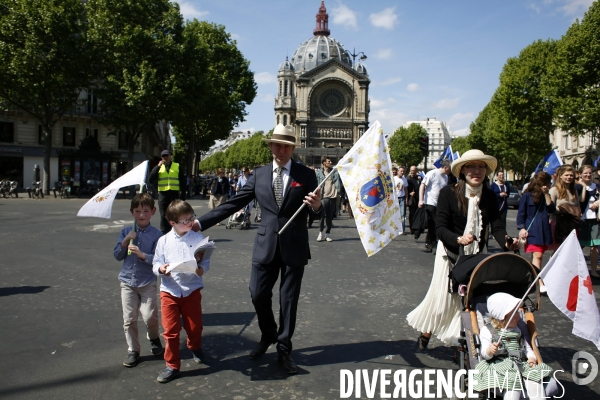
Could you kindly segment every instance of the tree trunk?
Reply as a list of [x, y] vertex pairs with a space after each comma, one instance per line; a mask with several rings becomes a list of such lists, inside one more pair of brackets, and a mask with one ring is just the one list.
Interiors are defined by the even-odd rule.
[[47, 122], [43, 124], [44, 128], [45, 146], [44, 151], [43, 166], [42, 187], [46, 195], [50, 195], [50, 182], [51, 178], [50, 167], [50, 162], [52, 146], [52, 136], [53, 124]]

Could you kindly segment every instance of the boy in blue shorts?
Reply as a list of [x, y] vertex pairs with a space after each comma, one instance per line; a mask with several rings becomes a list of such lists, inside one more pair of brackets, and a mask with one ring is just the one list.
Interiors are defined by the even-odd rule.
[[201, 335], [203, 330], [201, 301], [202, 297], [200, 292], [203, 287], [202, 275], [208, 270], [210, 261], [203, 261], [198, 263], [194, 272], [173, 271], [167, 273], [167, 268], [170, 264], [195, 259], [194, 252], [199, 243], [205, 238], [202, 234], [191, 230], [195, 219], [193, 208], [183, 200], [175, 200], [170, 203], [165, 213], [166, 217], [173, 229], [160, 238], [157, 244], [153, 265], [154, 274], [161, 276], [160, 294], [161, 304], [162, 324], [164, 331], [165, 349], [164, 358], [166, 362], [166, 368], [157, 378], [158, 382], [165, 383], [170, 381], [179, 374], [181, 362], [180, 357], [180, 342], [181, 320], [187, 335], [187, 348], [191, 350], [195, 363], [203, 363], [203, 354], [201, 348]]
[[114, 249], [114, 257], [119, 261], [123, 261], [123, 265], [118, 278], [120, 282], [125, 335], [128, 346], [128, 354], [122, 365], [128, 367], [133, 367], [137, 364], [140, 353], [140, 345], [138, 335], [138, 317], [140, 313], [147, 328], [147, 337], [150, 341], [152, 355], [161, 355], [163, 348], [159, 336], [157, 293], [157, 280], [152, 270], [152, 265], [157, 242], [162, 234], [160, 230], [150, 225], [150, 220], [156, 209], [152, 197], [145, 193], [135, 195], [132, 200], [130, 211], [134, 218], [137, 226], [137, 232], [133, 230], [131, 226], [125, 227], [121, 232], [117, 243]]

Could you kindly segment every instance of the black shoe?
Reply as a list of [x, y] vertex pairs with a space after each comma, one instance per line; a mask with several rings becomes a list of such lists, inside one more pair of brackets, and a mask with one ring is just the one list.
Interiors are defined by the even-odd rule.
[[123, 361], [123, 365], [127, 367], [132, 367], [136, 366], [139, 358], [139, 352], [131, 351], [129, 351], [127, 356], [125, 360]]
[[432, 251], [432, 249], [431, 245], [426, 243], [425, 246], [424, 252], [429, 253], [433, 252]]
[[249, 358], [252, 359], [256, 359], [264, 355], [271, 344], [275, 343], [276, 342], [265, 341], [261, 340], [249, 354]]
[[420, 233], [415, 233], [414, 236], [415, 241], [419, 239], [420, 235]]
[[201, 348], [197, 350], [191, 350], [191, 351], [193, 355], [193, 360], [198, 364], [203, 364], [204, 362], [204, 354]]
[[161, 355], [163, 352], [163, 347], [159, 337], [155, 339], [150, 339], [151, 349], [152, 354], [155, 356]]
[[296, 374], [297, 372], [297, 368], [296, 364], [289, 354], [283, 353], [279, 353], [278, 357], [278, 361], [281, 366], [286, 373], [291, 374]]
[[160, 383], [166, 383], [174, 379], [180, 372], [179, 370], [173, 369], [169, 367], [168, 367], [157, 377], [157, 381]]
[[422, 351], [426, 350], [427, 347], [430, 339], [430, 337], [426, 337], [421, 333], [418, 338], [417, 341], [417, 346], [418, 350]]

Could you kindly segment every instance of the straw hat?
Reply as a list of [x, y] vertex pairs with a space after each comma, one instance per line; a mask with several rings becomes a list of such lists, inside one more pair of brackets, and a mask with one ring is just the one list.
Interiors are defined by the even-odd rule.
[[275, 128], [271, 138], [263, 138], [262, 140], [268, 143], [278, 143], [291, 145], [296, 146], [296, 140], [294, 128], [292, 126], [288, 125], [285, 126], [279, 123]]
[[488, 175], [494, 172], [497, 166], [497, 159], [494, 157], [489, 155], [485, 155], [481, 150], [473, 149], [468, 151], [467, 151], [459, 158], [453, 162], [451, 168], [452, 174], [458, 178], [459, 177], [462, 166], [471, 161], [478, 161], [483, 162], [487, 165], [487, 170], [486, 174]]

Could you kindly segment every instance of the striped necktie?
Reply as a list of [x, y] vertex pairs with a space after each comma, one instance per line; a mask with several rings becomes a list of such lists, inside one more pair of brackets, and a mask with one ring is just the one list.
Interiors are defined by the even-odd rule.
[[282, 171], [286, 168], [282, 167], [277, 167], [276, 170], [276, 176], [273, 184], [273, 188], [276, 201], [278, 207], [281, 207], [283, 196], [283, 180], [281, 175]]

